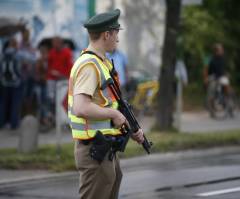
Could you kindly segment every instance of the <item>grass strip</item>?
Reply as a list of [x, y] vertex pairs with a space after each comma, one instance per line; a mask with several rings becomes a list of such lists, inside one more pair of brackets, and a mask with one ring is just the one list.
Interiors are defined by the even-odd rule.
[[[69, 144], [63, 144], [60, 153], [57, 153], [56, 145], [50, 145], [42, 146], [35, 152], [27, 154], [18, 153], [16, 149], [0, 149], [0, 167], [8, 169], [46, 169], [56, 171], [66, 171], [75, 169], [73, 150], [74, 148], [73, 143]], [[233, 131], [227, 131], [219, 133], [215, 132], [203, 133], [164, 133], [154, 132], [147, 134], [147, 138], [154, 143], [152, 150], [153, 153], [161, 153], [179, 151], [187, 150], [192, 149], [204, 149], [213, 147], [236, 146], [240, 144], [240, 130], [235, 130]], [[145, 152], [142, 147], [131, 140], [128, 144], [127, 148], [125, 152], [120, 154], [120, 158], [128, 158], [145, 154]]]

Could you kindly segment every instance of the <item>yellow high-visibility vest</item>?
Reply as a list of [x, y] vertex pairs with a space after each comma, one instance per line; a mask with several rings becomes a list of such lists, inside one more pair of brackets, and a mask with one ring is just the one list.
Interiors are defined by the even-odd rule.
[[119, 135], [121, 134], [120, 130], [115, 128], [111, 127], [111, 123], [110, 119], [102, 120], [92, 120], [84, 118], [78, 117], [74, 114], [72, 110], [73, 102], [73, 89], [77, 74], [78, 71], [85, 66], [91, 64], [95, 67], [96, 71], [97, 71], [98, 83], [100, 90], [99, 92], [104, 102], [103, 104], [97, 104], [102, 107], [107, 107], [115, 109], [119, 108], [118, 107], [118, 103], [107, 86], [108, 82], [111, 81], [110, 70], [112, 70], [112, 65], [110, 61], [107, 61], [107, 65], [104, 64], [101, 59], [96, 56], [92, 54], [82, 54], [77, 60], [74, 64], [71, 71], [69, 80], [68, 99], [68, 116], [70, 120], [70, 124], [73, 138], [76, 139], [86, 140], [91, 139], [95, 136], [96, 131], [99, 130], [105, 135]]

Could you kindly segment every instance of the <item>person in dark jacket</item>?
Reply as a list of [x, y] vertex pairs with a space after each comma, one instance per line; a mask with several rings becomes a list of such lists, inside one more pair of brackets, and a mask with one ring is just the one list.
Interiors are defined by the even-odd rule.
[[3, 51], [3, 55], [0, 62], [0, 119], [0, 128], [4, 127], [5, 125], [9, 123], [11, 129], [15, 129], [19, 127], [20, 123], [20, 116], [23, 98], [23, 86], [22, 77], [21, 64], [19, 60], [17, 41], [13, 38], [11, 38], [6, 45]]

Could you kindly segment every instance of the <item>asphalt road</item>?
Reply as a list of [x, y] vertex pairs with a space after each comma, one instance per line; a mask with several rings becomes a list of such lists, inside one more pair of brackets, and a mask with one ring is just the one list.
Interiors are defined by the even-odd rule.
[[[240, 155], [239, 151], [228, 153], [224, 154], [201, 156], [194, 155], [187, 157], [180, 156], [176, 157], [173, 155], [166, 158], [159, 158], [155, 155], [145, 158], [133, 160], [131, 165], [127, 166], [123, 164], [123, 168], [124, 176], [120, 192], [120, 199], [196, 199], [194, 198], [203, 199], [240, 199]], [[77, 190], [78, 188], [78, 179], [76, 175], [68, 175], [70, 176], [59, 178], [54, 178], [45, 180], [29, 181], [8, 185], [0, 186], [0, 199], [74, 199], [78, 198]]]
[[142, 193], [137, 195], [133, 195], [129, 197], [124, 197], [122, 198], [141, 199], [145, 199], [149, 198], [154, 199], [239, 199], [240, 197], [240, 180], [231, 180], [233, 181], [229, 181], [221, 183], [209, 184], [200, 186], [192, 187], [181, 187], [177, 188], [177, 187], [173, 189], [164, 191], [163, 190], [151, 192]]

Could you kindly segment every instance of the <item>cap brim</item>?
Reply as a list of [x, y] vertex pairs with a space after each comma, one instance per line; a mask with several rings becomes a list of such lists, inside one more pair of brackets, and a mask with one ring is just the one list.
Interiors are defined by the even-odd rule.
[[123, 28], [119, 25], [121, 24], [116, 23], [118, 24], [115, 24], [109, 27], [110, 29], [123, 30]]

